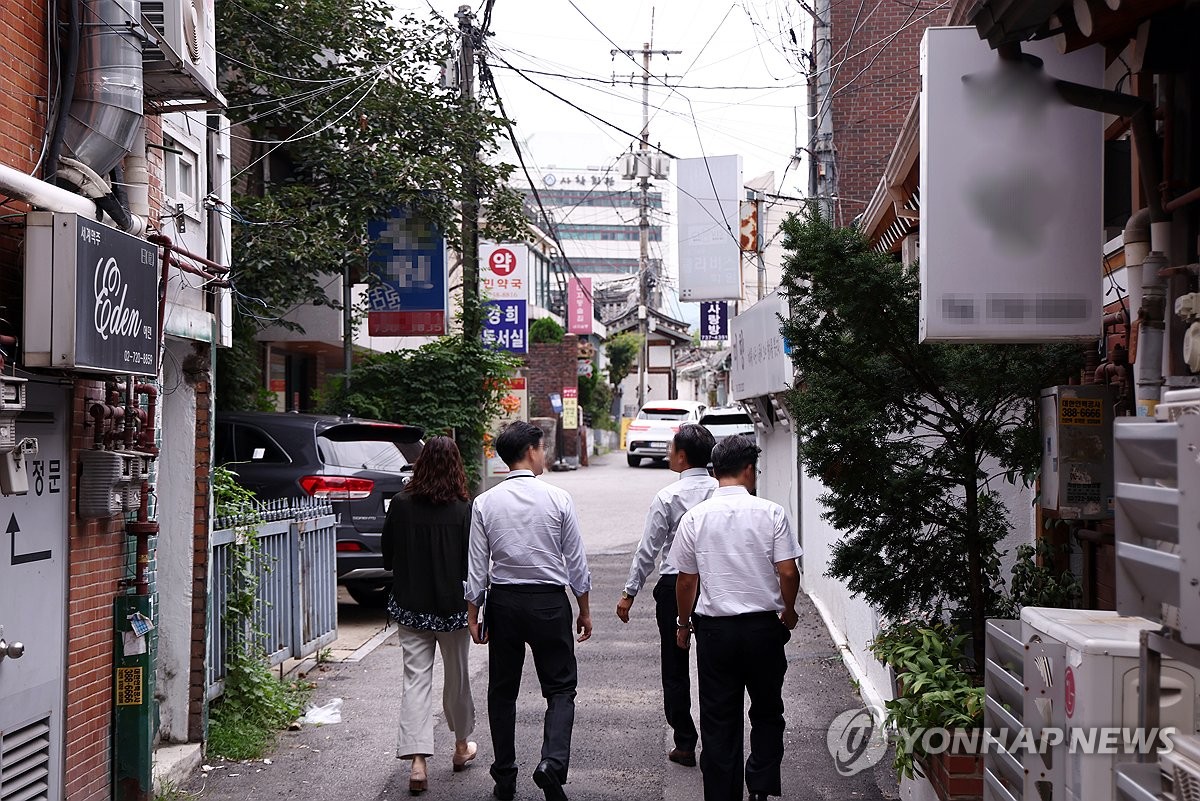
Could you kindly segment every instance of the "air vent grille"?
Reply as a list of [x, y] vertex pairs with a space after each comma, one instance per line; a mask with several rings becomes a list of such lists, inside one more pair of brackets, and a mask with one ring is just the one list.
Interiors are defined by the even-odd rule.
[[49, 801], [50, 741], [50, 718], [44, 718], [22, 728], [0, 734], [0, 801]]

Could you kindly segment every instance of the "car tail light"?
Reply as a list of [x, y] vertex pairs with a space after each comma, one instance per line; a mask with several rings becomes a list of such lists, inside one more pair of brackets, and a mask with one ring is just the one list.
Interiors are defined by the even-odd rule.
[[312, 475], [302, 477], [299, 481], [300, 485], [307, 494], [313, 497], [331, 500], [360, 500], [368, 498], [372, 493], [374, 486], [374, 481], [369, 479], [340, 476], [331, 476]]
[[355, 541], [338, 541], [336, 544], [336, 551], [341, 552], [362, 552], [367, 549], [360, 543]]
[[671, 428], [673, 433], [678, 433], [681, 427], [680, 425], [676, 425]]

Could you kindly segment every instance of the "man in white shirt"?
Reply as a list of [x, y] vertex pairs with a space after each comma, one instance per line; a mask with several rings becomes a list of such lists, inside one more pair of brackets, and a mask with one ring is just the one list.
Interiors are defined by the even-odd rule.
[[[592, 629], [589, 601], [591, 579], [572, 499], [568, 493], [536, 478], [544, 471], [545, 459], [541, 428], [518, 420], [502, 430], [495, 442], [497, 453], [512, 471], [503, 482], [476, 498], [473, 506], [465, 597], [468, 602], [468, 623], [473, 641], [490, 644], [488, 710], [494, 756], [491, 773], [496, 785], [492, 794], [502, 801], [514, 799], [518, 772], [515, 750], [515, 718], [526, 644], [530, 646], [547, 706], [541, 760], [532, 775], [548, 801], [567, 801], [562, 786], [567, 781], [577, 681], [571, 609], [565, 590], [568, 586], [579, 604], [575, 624], [579, 643], [590, 638]], [[479, 609], [486, 593], [486, 633], [480, 630]]]
[[660, 633], [661, 668], [665, 716], [673, 731], [674, 747], [668, 754], [668, 760], [689, 767], [696, 766], [695, 752], [698, 736], [691, 712], [691, 692], [688, 652], [678, 648], [676, 642], [676, 623], [678, 616], [676, 597], [677, 571], [669, 561], [672, 544], [680, 520], [687, 511], [710, 496], [718, 485], [707, 469], [714, 443], [711, 432], [699, 425], [685, 423], [675, 434], [668, 448], [668, 461], [671, 470], [680, 473], [680, 479], [659, 491], [650, 506], [640, 544], [635, 553], [626, 585], [616, 609], [617, 616], [627, 624], [633, 602], [655, 565], [656, 558], [661, 554], [660, 578], [653, 590], [656, 618]]
[[[737, 435], [720, 442], [712, 452], [712, 467], [719, 484], [710, 499], [694, 507], [681, 520], [671, 558], [677, 569], [678, 646], [686, 650], [693, 629], [697, 640], [701, 737], [705, 745], [700, 759], [705, 801], [742, 801], [743, 776], [752, 801], [780, 795], [784, 726], [782, 686], [787, 664], [784, 647], [797, 622], [795, 602], [799, 586], [797, 559], [802, 553], [781, 506], [750, 494], [756, 490], [758, 449], [749, 437]], [[750, 695], [751, 752], [743, 767], [744, 699]], [[690, 614], [699, 586], [701, 596]]]

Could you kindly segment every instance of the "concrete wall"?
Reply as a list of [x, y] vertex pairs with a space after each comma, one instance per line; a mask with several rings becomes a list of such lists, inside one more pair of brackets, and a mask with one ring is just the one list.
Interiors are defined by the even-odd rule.
[[196, 453], [196, 396], [194, 388], [184, 380], [181, 365], [191, 352], [190, 343], [168, 339], [163, 372], [162, 419], [171, 423], [161, 427], [161, 455], [158, 467], [157, 508], [160, 531], [156, 547], [158, 599], [158, 651], [156, 696], [160, 721], [159, 736], [163, 742], [186, 742], [188, 738], [189, 679], [191, 662], [193, 542]]

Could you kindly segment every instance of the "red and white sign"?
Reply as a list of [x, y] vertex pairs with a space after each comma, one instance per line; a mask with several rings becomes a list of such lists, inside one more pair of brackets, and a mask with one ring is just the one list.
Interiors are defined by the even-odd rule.
[[509, 244], [481, 243], [479, 255], [481, 292], [490, 300], [527, 300], [529, 293], [529, 249], [527, 245], [519, 244]]
[[528, 398], [527, 379], [523, 377], [508, 378], [506, 384], [508, 392], [500, 401], [501, 410], [499, 416], [493, 421], [485, 438], [484, 449], [485, 453], [486, 475], [490, 477], [504, 476], [510, 472], [509, 468], [497, 455], [494, 448], [495, 437], [510, 423], [516, 420], [528, 420]]
[[592, 289], [593, 278], [569, 278], [567, 315], [568, 319], [568, 332], [581, 335], [590, 335], [593, 331], [594, 307]]

